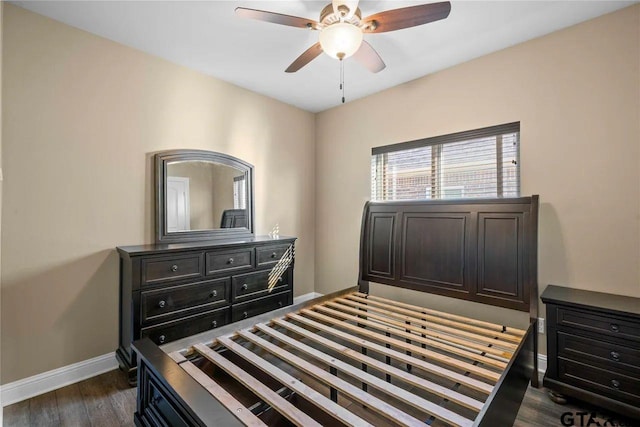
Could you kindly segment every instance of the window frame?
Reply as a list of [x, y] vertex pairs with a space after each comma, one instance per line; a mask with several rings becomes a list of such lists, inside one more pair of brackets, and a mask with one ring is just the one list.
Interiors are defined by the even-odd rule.
[[[432, 146], [431, 162], [432, 176], [443, 173], [439, 166], [442, 159], [442, 148], [444, 144], [462, 142], [491, 137], [496, 137], [496, 192], [498, 198], [520, 197], [521, 191], [520, 168], [520, 121], [499, 125], [431, 137], [371, 148], [372, 159], [376, 155], [376, 173], [380, 165], [384, 154], [428, 147]], [[517, 167], [516, 182], [517, 196], [504, 197], [503, 167], [497, 167], [502, 163], [502, 134], [517, 133], [517, 147], [515, 160]], [[436, 186], [438, 179], [432, 181], [430, 197], [424, 199], [441, 200], [448, 200], [442, 197], [443, 192], [442, 183]], [[379, 177], [372, 172], [371, 177], [372, 200], [384, 201], [384, 199], [377, 199], [377, 186], [374, 186], [373, 180]]]

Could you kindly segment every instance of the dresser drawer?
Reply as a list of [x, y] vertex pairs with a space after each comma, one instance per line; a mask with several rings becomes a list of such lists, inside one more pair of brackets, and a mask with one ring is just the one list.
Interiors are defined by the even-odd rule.
[[631, 321], [621, 317], [610, 315], [597, 313], [593, 313], [561, 307], [557, 307], [557, 322], [559, 326], [565, 326], [571, 328], [576, 328], [626, 340], [640, 341], [640, 323]]
[[141, 329], [141, 336], [149, 338], [158, 345], [164, 344], [181, 338], [199, 333], [225, 325], [229, 322], [229, 308], [222, 308], [212, 311], [197, 315], [186, 317], [179, 320], [164, 323], [154, 326]]
[[270, 245], [256, 248], [257, 256], [257, 265], [261, 267], [263, 266], [274, 265], [278, 262], [285, 253], [289, 247], [289, 245]]
[[206, 253], [206, 274], [208, 275], [229, 272], [235, 272], [241, 270], [247, 270], [253, 268], [253, 249], [246, 249], [242, 250], [230, 251], [219, 252], [221, 251], [211, 252]]
[[587, 363], [594, 362], [601, 364], [605, 368], [610, 367], [615, 370], [621, 369], [633, 371], [640, 377], [640, 350], [619, 345], [562, 332], [557, 332], [558, 346], [558, 355], [567, 358]]
[[640, 379], [612, 372], [582, 363], [569, 360], [560, 357], [558, 358], [559, 374], [560, 380], [588, 390], [615, 398], [623, 401], [640, 404]]
[[203, 264], [203, 256], [200, 252], [199, 254], [184, 255], [168, 257], [154, 258], [145, 258], [141, 260], [142, 276], [142, 285], [151, 285], [168, 281], [195, 278], [202, 276]]
[[[241, 301], [265, 295], [268, 293], [268, 286], [269, 270], [240, 275], [232, 277], [232, 291], [233, 301]], [[287, 278], [288, 275], [285, 273], [279, 278], [277, 283], [270, 293], [273, 293], [284, 290], [289, 286]]]
[[143, 323], [174, 315], [184, 311], [198, 308], [205, 309], [212, 309], [229, 303], [229, 278], [220, 279], [170, 287], [159, 290], [149, 291], [142, 291], [141, 296], [142, 320]]
[[291, 291], [281, 293], [260, 298], [247, 302], [232, 306], [232, 321], [234, 322], [284, 307], [291, 304]]

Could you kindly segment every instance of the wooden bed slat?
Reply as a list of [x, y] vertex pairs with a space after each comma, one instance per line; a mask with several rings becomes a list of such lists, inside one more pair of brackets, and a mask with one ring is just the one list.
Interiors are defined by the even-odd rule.
[[449, 313], [426, 308], [372, 295], [359, 292], [355, 292], [353, 295], [369, 300], [378, 301], [389, 305], [393, 305], [417, 312], [421, 315], [424, 313], [474, 325], [483, 327], [487, 329], [492, 329], [499, 332], [503, 331], [520, 337], [524, 336], [526, 331], [516, 328], [479, 320]]
[[[465, 337], [475, 341], [502, 347], [513, 351], [517, 348], [516, 344], [499, 340], [498, 335], [494, 338], [465, 331], [437, 324], [421, 321], [420, 319], [411, 317], [368, 305], [362, 304], [347, 300], [342, 301], [339, 299], [324, 303], [326, 305], [338, 309], [362, 315], [366, 315], [384, 321], [390, 317], [402, 320], [404, 322], [411, 322], [415, 328], [418, 325], [423, 325], [428, 328], [438, 330], [456, 336]], [[372, 311], [381, 314], [370, 313]], [[332, 301], [340, 301], [339, 303]]]
[[210, 361], [222, 369], [252, 391], [295, 425], [302, 427], [320, 427], [320, 424], [303, 412], [298, 409], [284, 398], [269, 388], [240, 368], [216, 352], [207, 347], [202, 344], [195, 344], [194, 349]]
[[363, 391], [349, 383], [337, 377], [330, 374], [326, 371], [275, 345], [246, 330], [238, 331], [238, 335], [250, 342], [264, 349], [293, 366], [312, 376], [318, 380], [342, 392], [358, 402], [368, 407], [388, 419], [400, 425], [409, 427], [415, 426], [424, 427], [424, 422], [373, 396]]
[[[455, 344], [467, 348], [473, 349], [500, 357], [508, 361], [513, 354], [508, 351], [473, 342], [463, 338], [458, 338], [419, 327], [408, 325], [404, 323], [385, 318], [383, 320], [379, 320], [377, 315], [368, 314], [367, 316], [375, 320], [374, 324], [378, 325], [378, 330], [381, 327], [388, 328], [389, 332], [396, 333], [395, 331], [404, 331], [408, 329], [418, 335], [424, 335], [449, 343]], [[317, 305], [312, 308], [339, 318], [356, 321], [364, 324], [366, 320], [360, 317], [340, 311], [329, 308], [322, 305]], [[359, 310], [355, 311], [362, 316], [363, 312]]]
[[314, 389], [308, 386], [269, 362], [237, 343], [228, 338], [221, 338], [217, 341], [265, 373], [276, 379], [285, 386], [304, 397], [312, 404], [314, 405], [350, 426], [374, 427], [372, 425], [343, 407], [332, 401]]
[[381, 391], [407, 404], [447, 422], [452, 425], [459, 426], [470, 426], [472, 421], [436, 404], [399, 387], [361, 370], [351, 365], [289, 337], [279, 332], [265, 324], [257, 324], [256, 328], [266, 334], [284, 343], [293, 348], [336, 368], [340, 372], [345, 373], [364, 383]]
[[[373, 350], [398, 360], [404, 363], [407, 363], [438, 376], [460, 383], [488, 395], [493, 389], [492, 385], [485, 383], [414, 357], [406, 355], [407, 354], [368, 341], [347, 333], [342, 332], [299, 315], [291, 313], [288, 317], [329, 333], [345, 340]], [[346, 324], [318, 313], [308, 310], [303, 310], [303, 313], [335, 325], [351, 329], [357, 332], [367, 331], [352, 325]], [[388, 337], [373, 333], [383, 339]], [[402, 341], [398, 341], [398, 343], [407, 344]]]
[[[348, 329], [362, 335], [366, 336], [375, 340], [384, 342], [397, 348], [401, 348], [410, 352], [424, 356], [430, 359], [461, 370], [465, 372], [470, 372], [482, 377], [495, 383], [500, 378], [500, 374], [467, 362], [431, 351], [407, 342], [390, 337], [334, 319], [323, 316], [328, 322], [338, 325], [344, 329]], [[313, 312], [304, 309], [302, 312], [311, 316]]]
[[498, 331], [467, 324], [460, 322], [446, 319], [431, 315], [418, 313], [414, 311], [364, 298], [353, 295], [349, 295], [344, 298], [337, 299], [337, 301], [343, 302], [346, 300], [350, 300], [379, 308], [385, 309], [390, 312], [415, 318], [424, 322], [434, 323], [458, 329], [476, 333], [476, 334], [489, 336], [491, 338], [499, 337], [503, 340], [518, 344], [521, 340], [521, 336], [517, 336], [504, 333], [502, 330]]
[[282, 319], [276, 319], [272, 321], [277, 325], [280, 326], [316, 342], [328, 348], [383, 372], [388, 373], [397, 378], [407, 383], [454, 402], [478, 412], [482, 409], [483, 403], [460, 393], [451, 390], [447, 388], [387, 364], [378, 360], [362, 354], [355, 350], [336, 343], [316, 334]]
[[[359, 323], [394, 335], [403, 337], [451, 353], [503, 370], [507, 366], [507, 362], [484, 356], [478, 353], [487, 352], [493, 348], [480, 345], [477, 345], [478, 349], [474, 349], [464, 343], [455, 345], [437, 338], [437, 334], [431, 334], [421, 329], [417, 330], [410, 329], [410, 331], [406, 333], [406, 325], [402, 325], [398, 322], [397, 328], [385, 323], [363, 319], [356, 316], [319, 306], [315, 306], [315, 308], [333, 316]], [[505, 358], [510, 357], [510, 354], [499, 350], [494, 350], [491, 354]], [[423, 333], [427, 338], [423, 337]]]
[[184, 362], [188, 360], [185, 356], [183, 356], [181, 352], [178, 351], [170, 353], [167, 355], [177, 363], [179, 364]]
[[239, 420], [249, 427], [267, 427], [267, 425], [257, 417], [223, 388], [211, 378], [189, 361], [185, 361], [180, 366], [199, 383], [224, 406]]

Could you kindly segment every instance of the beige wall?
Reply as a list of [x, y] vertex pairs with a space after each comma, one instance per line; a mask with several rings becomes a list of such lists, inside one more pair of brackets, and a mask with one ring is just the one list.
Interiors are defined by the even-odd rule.
[[[0, 2], [0, 82], [2, 79], [2, 52], [3, 40], [2, 33], [3, 35], [4, 2]], [[0, 179], [0, 237], [2, 228], [1, 226], [3, 191], [2, 193], [3, 185], [3, 181]], [[0, 130], [2, 129], [2, 85], [0, 85]], [[2, 132], [0, 131], [0, 170], [2, 170]], [[0, 341], [0, 379], [2, 376], [2, 344]], [[2, 300], [0, 291], [0, 336], [1, 336], [2, 324], [2, 313], [1, 304]], [[2, 255], [0, 244], [0, 289], [1, 291], [1, 266], [2, 262], [1, 253]], [[2, 403], [0, 397], [0, 425], [2, 422]]]
[[[326, 293], [356, 283], [359, 232], [362, 206], [370, 196], [370, 154], [373, 147], [516, 121], [521, 121], [521, 175], [523, 195], [539, 194], [541, 198], [539, 244], [539, 274], [540, 292], [549, 283], [640, 297], [640, 6], [637, 5], [457, 66], [319, 114], [316, 122], [316, 291]], [[505, 316], [502, 311], [422, 294], [420, 299], [434, 305], [448, 305], [452, 311], [469, 312], [499, 320]], [[417, 298], [414, 293], [385, 287], [384, 291], [404, 300]], [[382, 292], [381, 286], [375, 286], [373, 292]]]
[[3, 133], [5, 164], [4, 210], [2, 220], [2, 384], [114, 351], [117, 345], [118, 323], [118, 260], [114, 246], [153, 242], [152, 154], [160, 150], [183, 148], [214, 150], [244, 159], [255, 166], [256, 232], [265, 235], [278, 222], [282, 235], [297, 235], [296, 295], [314, 291], [314, 115], [301, 110], [42, 17], [11, 5], [6, 5], [4, 18]]

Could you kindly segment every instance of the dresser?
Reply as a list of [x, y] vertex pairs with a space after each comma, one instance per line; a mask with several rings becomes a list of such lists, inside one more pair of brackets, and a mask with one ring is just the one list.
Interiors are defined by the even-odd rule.
[[131, 349], [131, 342], [146, 336], [159, 345], [215, 328], [288, 305], [293, 303], [293, 248], [295, 237], [270, 238], [257, 236], [241, 240], [223, 240], [117, 247], [120, 263], [119, 318], [119, 344], [116, 355], [121, 369], [128, 373], [131, 385], [136, 383], [136, 358]]
[[634, 298], [549, 285], [540, 298], [546, 304], [548, 365], [543, 384], [550, 389], [550, 398], [557, 402], [562, 402], [565, 396], [575, 397], [621, 415], [640, 419], [640, 298]]

